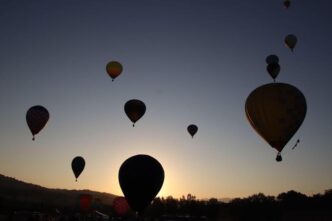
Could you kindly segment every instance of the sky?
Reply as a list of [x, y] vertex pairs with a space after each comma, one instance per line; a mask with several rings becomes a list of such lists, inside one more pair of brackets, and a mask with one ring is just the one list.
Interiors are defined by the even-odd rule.
[[[33, 0], [0, 0], [0, 173], [17, 179], [51, 188], [88, 189], [122, 195], [118, 179], [119, 168], [126, 159], [137, 154], [147, 154], [158, 160], [163, 166], [165, 173], [165, 180], [159, 196], [180, 197], [189, 193], [201, 198], [245, 197], [259, 192], [270, 195], [275, 195], [292, 189], [310, 195], [332, 188], [332, 150], [331, 145], [332, 117], [331, 83], [332, 57], [331, 0], [294, 0], [288, 10], [283, 9], [282, 0], [231, 0]], [[246, 119], [244, 106], [247, 97], [255, 88], [273, 81], [266, 71], [265, 57], [271, 54], [278, 54], [280, 61], [281, 71], [276, 81], [292, 84], [302, 91], [307, 101], [307, 115], [301, 127], [283, 150], [283, 161], [279, 163], [275, 161], [276, 152], [255, 132]], [[50, 120], [34, 141], [25, 120], [26, 111], [33, 105], [42, 105], [50, 111]], [[146, 105], [147, 111], [134, 128], [124, 112], [124, 103], [131, 99], [141, 99]], [[114, 60], [121, 62], [124, 68], [122, 74], [112, 82], [105, 69], [107, 63]], [[86, 162], [85, 168], [76, 183], [71, 167], [71, 161], [76, 156], [83, 156]], [[296, 34], [298, 41], [293, 54], [284, 44], [284, 37], [289, 34]], [[196, 124], [199, 129], [193, 140], [188, 133], [188, 124]], [[294, 150], [290, 150], [298, 138], [301, 142]]]

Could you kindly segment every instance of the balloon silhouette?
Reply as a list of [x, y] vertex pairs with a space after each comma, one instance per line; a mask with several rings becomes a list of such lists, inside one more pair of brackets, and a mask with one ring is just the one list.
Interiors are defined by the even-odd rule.
[[254, 90], [248, 97], [245, 104], [246, 115], [249, 122], [256, 131], [270, 146], [278, 151], [277, 161], [281, 161], [281, 157], [280, 153], [284, 147], [293, 136], [299, 128], [304, 120], [306, 113], [307, 107], [305, 98], [301, 91], [292, 85], [283, 83], [273, 83], [269, 84], [263, 85]]
[[123, 216], [128, 212], [129, 208], [128, 202], [127, 202], [126, 198], [122, 197], [115, 197], [113, 201], [112, 206], [117, 215], [122, 216]]
[[188, 126], [187, 129], [187, 130], [192, 137], [192, 139], [197, 132], [198, 131], [198, 127], [196, 125], [192, 124]]
[[114, 61], [109, 62], [106, 66], [106, 70], [108, 74], [112, 79], [112, 81], [122, 73], [123, 67], [120, 62]]
[[119, 172], [119, 180], [120, 186], [130, 207], [140, 215], [147, 206], [148, 206], [158, 193], [163, 185], [164, 177], [164, 171], [162, 166], [157, 160], [150, 156], [146, 155], [136, 155], [127, 159], [121, 166]]
[[267, 56], [265, 60], [267, 64], [275, 63], [279, 63], [279, 57], [276, 55], [272, 54], [272, 55]]
[[89, 194], [81, 194], [79, 197], [80, 210], [83, 212], [89, 212], [91, 208], [92, 198], [93, 197]]
[[286, 9], [288, 9], [289, 8], [291, 4], [290, 0], [284, 0], [284, 3], [283, 4]]
[[286, 36], [284, 41], [285, 41], [286, 46], [293, 52], [295, 47], [297, 43], [297, 37], [294, 35], [290, 34]]
[[135, 124], [145, 113], [146, 109], [146, 108], [145, 104], [141, 101], [136, 99], [133, 99], [126, 102], [124, 108], [125, 112], [128, 117], [133, 123], [133, 128]]
[[85, 165], [85, 159], [80, 156], [78, 156], [73, 159], [71, 164], [74, 175], [75, 175], [76, 181], [77, 183], [77, 179], [80, 175], [84, 169]]
[[49, 119], [49, 114], [48, 110], [44, 107], [40, 105], [38, 105], [30, 107], [26, 114], [26, 121], [31, 132], [33, 136], [32, 140], [35, 140], [35, 135], [39, 133], [45, 126]]
[[280, 71], [280, 65], [277, 63], [271, 63], [267, 65], [267, 70], [270, 75], [273, 79], [275, 82], [275, 80], [278, 75]]

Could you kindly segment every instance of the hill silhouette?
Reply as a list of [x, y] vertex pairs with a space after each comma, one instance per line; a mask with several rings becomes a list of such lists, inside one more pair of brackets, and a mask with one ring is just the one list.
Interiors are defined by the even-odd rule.
[[51, 209], [57, 208], [60, 209], [72, 209], [78, 207], [78, 199], [81, 194], [90, 194], [94, 200], [94, 204], [100, 207], [111, 207], [113, 200], [116, 196], [112, 194], [107, 193], [88, 190], [77, 190], [55, 189], [47, 188], [37, 185], [21, 181], [14, 178], [8, 177], [0, 174], [0, 208], [7, 210], [18, 209], [16, 210], [23, 209], [36, 208], [40, 210]]
[[[291, 220], [313, 221], [322, 220], [332, 220], [332, 189], [328, 189], [322, 194], [316, 194], [309, 196], [293, 190], [288, 191], [275, 196], [267, 196], [262, 193], [255, 194], [245, 198], [235, 198], [226, 203], [214, 198], [202, 200], [196, 199], [195, 195], [189, 194], [178, 199], [171, 197], [173, 196], [155, 198], [143, 215], [150, 220], [165, 221], [218, 221], [223, 220], [236, 221], [253, 220], [257, 221], [274, 220], [286, 221]], [[116, 196], [112, 194], [88, 190], [76, 190], [54, 189], [46, 188], [41, 186], [20, 181], [13, 178], [0, 175], [0, 217], [9, 217], [17, 211], [22, 211], [39, 212], [52, 217], [64, 216], [69, 217], [79, 212], [79, 196], [82, 194], [90, 194], [93, 199], [92, 211], [99, 211], [112, 217], [116, 216], [112, 207], [113, 200]], [[133, 217], [133, 212], [126, 215]]]

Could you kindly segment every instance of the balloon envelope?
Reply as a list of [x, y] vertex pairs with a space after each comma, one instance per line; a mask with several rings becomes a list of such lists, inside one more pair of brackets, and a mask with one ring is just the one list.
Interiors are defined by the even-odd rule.
[[288, 9], [289, 8], [291, 4], [290, 0], [285, 0], [284, 3], [283, 3], [285, 8]]
[[79, 197], [80, 210], [83, 212], [89, 212], [91, 208], [92, 198], [93, 197], [89, 194], [81, 194]]
[[287, 47], [291, 49], [291, 51], [293, 51], [297, 43], [297, 37], [295, 35], [289, 34], [291, 35], [287, 35], [285, 38], [285, 43]]
[[279, 57], [276, 55], [272, 54], [268, 56], [267, 56], [265, 60], [267, 64], [275, 63], [279, 63]]
[[80, 175], [84, 169], [85, 165], [85, 159], [80, 156], [78, 156], [73, 159], [71, 164], [73, 172], [75, 176], [77, 182], [77, 179]]
[[197, 133], [198, 129], [198, 127], [196, 125], [192, 124], [188, 126], [187, 129], [187, 130], [192, 137]]
[[278, 75], [280, 71], [280, 65], [277, 63], [271, 63], [267, 65], [267, 70], [270, 75], [273, 79], [274, 81]]
[[112, 206], [117, 215], [122, 216], [123, 216], [128, 212], [129, 208], [128, 202], [127, 201], [125, 197], [115, 197], [113, 201]]
[[49, 119], [49, 114], [48, 110], [44, 107], [40, 105], [37, 105], [30, 108], [29, 109], [26, 114], [26, 121], [31, 132], [33, 136], [33, 140], [34, 140], [34, 136], [40, 132], [45, 126]]
[[114, 61], [112, 61], [108, 63], [106, 67], [106, 70], [109, 75], [112, 79], [112, 81], [122, 73], [123, 67], [120, 62]]
[[272, 83], [270, 84], [262, 85], [254, 90], [248, 97], [245, 104], [246, 115], [249, 122], [259, 135], [269, 143], [271, 147], [275, 148], [280, 153], [284, 147], [300, 127], [305, 118], [307, 107], [305, 98], [301, 91], [292, 85], [283, 83]]
[[145, 104], [141, 101], [136, 99], [132, 99], [132, 100], [127, 101], [124, 107], [125, 112], [128, 117], [133, 123], [133, 125], [145, 114], [146, 108]]
[[121, 166], [119, 172], [119, 180], [120, 186], [126, 198], [128, 203], [133, 210], [140, 213], [148, 206], [158, 193], [162, 186], [164, 179], [164, 171], [162, 165], [155, 159], [150, 156], [146, 155], [136, 155], [127, 159]]

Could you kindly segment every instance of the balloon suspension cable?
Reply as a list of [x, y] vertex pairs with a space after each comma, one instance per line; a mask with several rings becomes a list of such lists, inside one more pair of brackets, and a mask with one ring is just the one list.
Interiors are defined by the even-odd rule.
[[295, 142], [294, 146], [291, 147], [293, 148], [285, 149], [285, 151], [283, 151], [283, 154], [285, 157], [286, 153], [287, 155], [290, 150], [294, 150], [300, 142], [300, 139], [297, 139], [296, 144]]
[[299, 144], [300, 140], [298, 138], [295, 144], [292, 148], [293, 151], [298, 144]]

